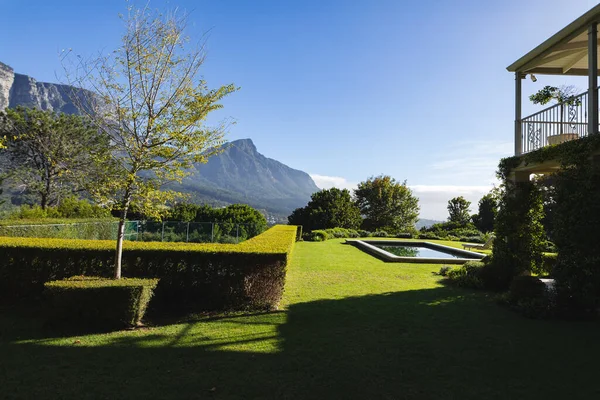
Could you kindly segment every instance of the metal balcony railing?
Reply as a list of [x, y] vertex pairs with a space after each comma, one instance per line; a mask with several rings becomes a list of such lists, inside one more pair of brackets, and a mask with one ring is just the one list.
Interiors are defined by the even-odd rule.
[[522, 127], [521, 154], [533, 151], [548, 145], [557, 144], [583, 137], [588, 135], [588, 91], [579, 95], [570, 97], [567, 101], [560, 103], [522, 119]]

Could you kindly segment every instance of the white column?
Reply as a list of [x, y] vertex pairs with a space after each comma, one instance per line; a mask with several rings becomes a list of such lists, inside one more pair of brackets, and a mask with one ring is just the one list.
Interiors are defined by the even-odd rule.
[[598, 133], [598, 110], [599, 112], [598, 101], [597, 79], [598, 77], [598, 52], [597, 29], [597, 23], [593, 22], [588, 29], [588, 76], [589, 80], [588, 85], [588, 134], [594, 134]]
[[521, 72], [516, 72], [515, 75], [515, 135], [514, 139], [515, 149], [515, 155], [519, 155], [522, 154], [522, 117], [521, 113], [522, 101], [522, 80], [523, 76]]

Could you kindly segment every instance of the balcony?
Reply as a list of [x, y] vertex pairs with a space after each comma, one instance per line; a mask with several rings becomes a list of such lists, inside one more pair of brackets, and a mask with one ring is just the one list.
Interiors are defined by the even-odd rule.
[[[545, 146], [558, 144], [590, 135], [599, 133], [599, 106], [598, 77], [600, 73], [598, 55], [600, 9], [599, 4], [510, 65], [507, 70], [515, 73], [515, 155], [517, 156], [537, 150]], [[570, 97], [563, 102], [524, 118], [521, 114], [522, 100], [522, 82], [528, 75], [536, 82], [536, 75], [566, 75], [587, 77], [588, 84], [586, 93]]]
[[520, 120], [520, 129], [521, 141], [517, 140], [521, 145], [519, 154], [524, 154], [538, 149], [548, 145], [554, 145], [584, 137], [588, 135], [588, 92], [570, 97], [568, 100], [545, 109]]

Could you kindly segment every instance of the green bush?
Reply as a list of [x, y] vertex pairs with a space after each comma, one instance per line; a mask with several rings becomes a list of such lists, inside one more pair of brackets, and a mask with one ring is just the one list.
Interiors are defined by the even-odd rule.
[[545, 284], [535, 277], [531, 276], [517, 276], [512, 280], [506, 300], [510, 307], [521, 314], [530, 318], [542, 318], [550, 316], [554, 310], [552, 299], [547, 290]]
[[338, 238], [356, 238], [361, 237], [360, 233], [356, 230], [343, 228], [330, 228], [332, 229], [314, 230], [304, 234], [304, 239], [308, 241], [325, 241], [329, 239]]
[[442, 239], [437, 234], [426, 232], [420, 232], [418, 236], [419, 239], [436, 240]]
[[409, 239], [413, 237], [413, 234], [408, 232], [404, 232], [406, 233], [398, 233], [395, 235], [393, 235], [397, 238], [404, 238]]
[[323, 241], [325, 241], [329, 239], [329, 237], [328, 233], [324, 230], [312, 230], [314, 231], [305, 234], [305, 240], [316, 242]]
[[389, 237], [389, 234], [385, 231], [375, 231], [377, 232], [372, 232], [371, 236], [374, 237]]
[[538, 271], [539, 274], [544, 275], [548, 275], [552, 276], [557, 262], [558, 255], [556, 254], [543, 254], [542, 259], [542, 266], [541, 270]]
[[462, 265], [461, 267], [453, 269], [447, 272], [447, 276], [451, 284], [460, 287], [479, 289], [484, 288], [484, 283], [480, 277], [481, 271], [485, 266], [484, 262], [470, 261]]
[[446, 277], [450, 271], [452, 271], [453, 267], [448, 265], [443, 265], [437, 274], [438, 275]]
[[51, 281], [44, 284], [44, 296], [47, 301], [48, 314], [48, 321], [53, 324], [75, 324], [81, 328], [119, 328], [136, 326], [140, 324], [158, 281], [157, 279], [129, 279], [125, 278], [117, 280], [98, 277], [90, 277], [76, 276], [65, 280]]
[[[278, 225], [259, 235], [240, 244], [206, 244], [139, 242], [125, 242], [123, 254], [123, 276], [135, 278], [159, 278], [160, 282], [156, 289], [153, 303], [168, 308], [196, 310], [247, 309], [268, 309], [276, 306], [282, 295], [288, 258], [295, 242], [296, 227]], [[45, 282], [62, 279], [75, 275], [111, 277], [114, 263], [114, 241], [14, 238], [0, 238], [0, 301], [40, 295]]]

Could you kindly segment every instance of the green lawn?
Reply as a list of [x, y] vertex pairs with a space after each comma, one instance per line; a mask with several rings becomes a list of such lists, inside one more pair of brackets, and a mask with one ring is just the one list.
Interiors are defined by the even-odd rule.
[[595, 322], [572, 322], [528, 320], [497, 306], [488, 294], [442, 286], [434, 273], [440, 265], [387, 264], [337, 240], [318, 243], [297, 243], [289, 270], [285, 295], [280, 312], [251, 315], [225, 315], [201, 318], [144, 329], [106, 334], [66, 336], [44, 329], [35, 309], [0, 310], [0, 398], [108, 398], [313, 399], [591, 399], [600, 397], [600, 386], [597, 382], [600, 324]]

